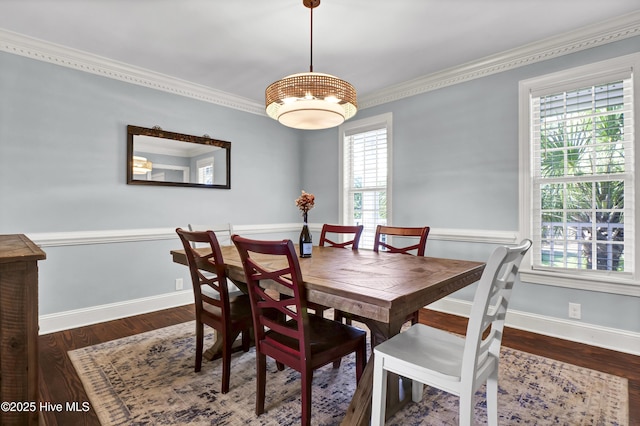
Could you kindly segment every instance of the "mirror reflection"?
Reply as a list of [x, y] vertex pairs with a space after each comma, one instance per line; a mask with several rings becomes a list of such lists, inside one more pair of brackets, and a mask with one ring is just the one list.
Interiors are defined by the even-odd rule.
[[206, 135], [201, 137], [164, 131], [159, 128], [150, 129], [134, 126], [128, 126], [127, 184], [166, 185], [217, 188], [230, 189], [230, 153], [231, 143], [210, 138]]

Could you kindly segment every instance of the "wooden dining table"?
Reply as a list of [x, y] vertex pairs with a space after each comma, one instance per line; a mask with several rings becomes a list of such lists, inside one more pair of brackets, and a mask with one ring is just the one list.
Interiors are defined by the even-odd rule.
[[[379, 343], [399, 333], [409, 314], [458, 290], [479, 280], [485, 266], [484, 262], [428, 257], [421, 257], [402, 254], [313, 246], [312, 257], [298, 259], [309, 301], [359, 316]], [[369, 425], [373, 375], [373, 358], [372, 354], [341, 425]], [[241, 260], [235, 246], [223, 246], [221, 249], [229, 278], [241, 287], [245, 280]], [[389, 382], [387, 415], [390, 416], [411, 399], [410, 393], [402, 399], [402, 389], [406, 390], [409, 386], [400, 384], [397, 377]], [[171, 250], [173, 262], [188, 265], [184, 250]], [[276, 269], [284, 266], [265, 256], [262, 260], [260, 255], [252, 254], [259, 263], [271, 263], [270, 267]], [[270, 283], [260, 283], [268, 288]]]

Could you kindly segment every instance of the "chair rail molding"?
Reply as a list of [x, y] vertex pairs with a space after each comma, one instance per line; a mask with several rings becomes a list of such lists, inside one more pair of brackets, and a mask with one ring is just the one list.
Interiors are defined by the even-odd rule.
[[[174, 228], [150, 228], [144, 229], [102, 230], [37, 233], [27, 233], [28, 237], [40, 247], [52, 247], [119, 243], [178, 239]], [[512, 244], [517, 242], [517, 231], [512, 231], [431, 228], [429, 239], [434, 240], [491, 244]], [[302, 226], [298, 223], [283, 223], [279, 224], [267, 224], [233, 225], [233, 231], [238, 234], [253, 235], [292, 232], [299, 232]], [[313, 232], [320, 233], [322, 228], [321, 222], [308, 225]], [[189, 228], [184, 224], [183, 229]]]
[[[382, 89], [359, 98], [360, 108], [364, 109], [456, 84], [539, 62], [640, 35], [640, 10], [592, 25], [487, 57]], [[0, 51], [6, 52], [146, 87], [208, 102], [258, 115], [266, 115], [263, 103], [235, 95], [99, 56], [6, 30], [0, 28]]]

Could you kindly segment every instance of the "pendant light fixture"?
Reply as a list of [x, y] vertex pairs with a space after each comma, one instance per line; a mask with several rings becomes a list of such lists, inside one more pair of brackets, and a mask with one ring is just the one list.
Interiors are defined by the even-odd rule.
[[138, 156], [133, 156], [133, 174], [145, 174], [152, 171], [152, 163], [144, 157]]
[[313, 72], [313, 9], [320, 5], [320, 0], [303, 0], [304, 6], [310, 9], [311, 20], [310, 67], [309, 72], [290, 75], [269, 85], [265, 92], [266, 113], [284, 125], [292, 128], [312, 130], [329, 128], [337, 126], [355, 115], [357, 111], [357, 98], [355, 88], [349, 83], [332, 75]]

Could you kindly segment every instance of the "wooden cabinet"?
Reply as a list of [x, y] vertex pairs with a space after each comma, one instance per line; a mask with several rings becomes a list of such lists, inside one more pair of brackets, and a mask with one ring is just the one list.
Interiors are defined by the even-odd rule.
[[[38, 387], [38, 267], [37, 262], [46, 258], [46, 254], [36, 245], [24, 235], [0, 235], [0, 402], [13, 404], [0, 409], [0, 425], [38, 425], [40, 407]], [[24, 403], [33, 404], [25, 408]]]

